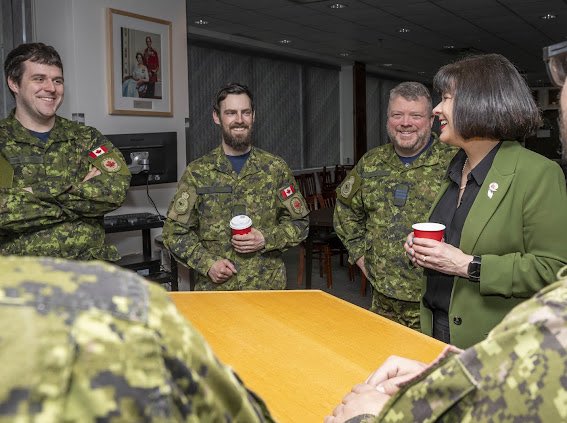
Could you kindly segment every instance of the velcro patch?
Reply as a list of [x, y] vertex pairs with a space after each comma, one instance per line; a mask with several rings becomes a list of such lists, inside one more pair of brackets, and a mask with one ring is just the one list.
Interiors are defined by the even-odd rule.
[[168, 213], [168, 218], [179, 222], [185, 224], [188, 222], [193, 208], [197, 199], [197, 195], [195, 187], [181, 184], [173, 200]]
[[10, 164], [4, 157], [5, 156], [0, 155], [0, 188], [11, 188], [13, 185], [14, 168]]
[[89, 160], [93, 166], [104, 172], [109, 173], [115, 173], [123, 175], [127, 175], [130, 173], [122, 155], [115, 151], [111, 151], [101, 155], [95, 159], [91, 157], [89, 152]]
[[342, 202], [348, 205], [350, 205], [353, 197], [359, 189], [361, 184], [361, 179], [356, 170], [355, 167], [347, 176], [343, 182], [337, 187], [337, 198]]
[[297, 218], [304, 217], [309, 214], [309, 210], [304, 199], [300, 194], [296, 193], [285, 199], [283, 199], [283, 196], [280, 190], [280, 198], [286, 208], [290, 213], [292, 217]]

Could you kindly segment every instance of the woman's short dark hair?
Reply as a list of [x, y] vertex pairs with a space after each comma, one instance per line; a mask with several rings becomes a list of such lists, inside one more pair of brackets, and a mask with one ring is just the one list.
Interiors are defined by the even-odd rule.
[[522, 139], [533, 133], [540, 124], [540, 112], [524, 79], [512, 63], [502, 55], [496, 54], [489, 54], [468, 57], [454, 63], [443, 66], [435, 75], [433, 83], [434, 89], [443, 94], [447, 93], [453, 95], [453, 124], [456, 131], [465, 139], [480, 137], [502, 140]]
[[249, 97], [252, 111], [254, 111], [254, 103], [252, 94], [248, 87], [245, 85], [237, 83], [229, 83], [220, 89], [217, 94], [215, 98], [215, 102], [213, 106], [214, 110], [218, 115], [220, 112], [220, 103], [226, 99], [229, 94], [245, 94]]
[[9, 52], [4, 63], [4, 71], [6, 82], [10, 79], [14, 81], [19, 86], [21, 82], [24, 71], [24, 62], [29, 60], [36, 63], [58, 67], [63, 73], [63, 65], [60, 57], [56, 50], [51, 46], [46, 45], [42, 43], [27, 43], [20, 45]]

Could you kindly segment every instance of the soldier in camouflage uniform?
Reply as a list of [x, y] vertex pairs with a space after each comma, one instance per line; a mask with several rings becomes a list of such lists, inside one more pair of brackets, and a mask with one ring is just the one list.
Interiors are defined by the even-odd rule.
[[218, 361], [204, 339], [179, 313], [162, 288], [146, 281], [134, 273], [100, 262], [74, 262], [55, 258], [0, 257], [0, 358], [3, 364], [0, 371], [0, 421], [75, 422], [115, 421], [130, 422], [273, 422], [264, 403], [245, 387], [231, 370]]
[[101, 216], [121, 206], [129, 186], [130, 173], [122, 156], [103, 135], [93, 128], [74, 123], [55, 115], [62, 102], [64, 93], [62, 62], [59, 55], [52, 47], [39, 43], [21, 45], [8, 54], [4, 66], [7, 84], [16, 101], [16, 107], [7, 119], [0, 122], [0, 254], [50, 256], [87, 260], [92, 259], [116, 260], [120, 257], [115, 247], [106, 245]]
[[337, 201], [334, 217], [335, 230], [349, 252], [349, 261], [358, 265], [366, 275], [374, 288], [371, 309], [376, 313], [419, 331], [419, 305], [422, 272], [414, 267], [400, 249], [412, 224], [425, 220], [430, 207], [437, 195], [442, 179], [453, 153], [451, 149], [438, 141], [437, 136], [430, 131], [433, 120], [431, 98], [427, 87], [415, 82], [403, 82], [390, 91], [387, 128], [391, 143], [372, 149], [364, 155], [337, 190]]
[[[296, 182], [286, 163], [280, 158], [251, 145], [252, 126], [254, 121], [254, 109], [252, 96], [248, 88], [239, 84], [231, 84], [222, 88], [217, 95], [213, 113], [214, 122], [221, 127], [222, 137], [221, 145], [208, 154], [189, 164], [179, 183], [177, 192], [169, 208], [163, 231], [164, 243], [177, 258], [199, 273], [195, 288], [202, 290], [284, 289], [286, 285], [285, 266], [281, 257], [283, 250], [296, 245], [306, 238], [308, 230], [308, 211], [304, 199], [296, 188]], [[231, 236], [230, 221], [235, 215], [248, 215], [253, 221], [252, 231], [248, 234]]]

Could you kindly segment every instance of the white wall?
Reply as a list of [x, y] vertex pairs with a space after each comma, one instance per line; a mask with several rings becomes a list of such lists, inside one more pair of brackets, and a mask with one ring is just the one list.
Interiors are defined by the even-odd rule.
[[[185, 119], [188, 115], [188, 83], [186, 21], [185, 0], [165, 0], [153, 1], [123, 0], [34, 0], [34, 39], [54, 46], [62, 57], [64, 65], [65, 89], [65, 101], [59, 112], [62, 117], [70, 118], [72, 113], [84, 113], [86, 124], [95, 127], [103, 133], [124, 133], [176, 131], [178, 135], [178, 177], [185, 169]], [[108, 114], [107, 87], [108, 82], [106, 40], [108, 32], [106, 24], [106, 11], [108, 7], [172, 22], [173, 117], [112, 116]], [[115, 213], [152, 212], [153, 208], [146, 196], [145, 187], [132, 187], [128, 193], [125, 204]], [[141, 235], [136, 232], [109, 235], [107, 240], [117, 245], [121, 254], [128, 254], [141, 251]], [[170, 201], [175, 192], [176, 184], [150, 185], [150, 194], [161, 213], [165, 214]]]

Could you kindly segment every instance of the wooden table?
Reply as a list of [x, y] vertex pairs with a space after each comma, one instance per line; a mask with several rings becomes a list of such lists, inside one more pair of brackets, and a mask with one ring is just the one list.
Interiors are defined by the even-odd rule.
[[325, 415], [329, 414], [354, 384], [362, 382], [390, 355], [394, 354], [429, 362], [444, 348], [443, 343], [381, 317], [369, 311], [318, 290], [294, 290], [287, 291], [201, 292], [182, 292], [169, 294], [181, 313], [203, 334], [221, 360], [234, 368], [248, 386], [265, 400], [274, 417], [281, 423], [321, 423]]

